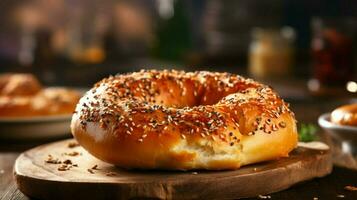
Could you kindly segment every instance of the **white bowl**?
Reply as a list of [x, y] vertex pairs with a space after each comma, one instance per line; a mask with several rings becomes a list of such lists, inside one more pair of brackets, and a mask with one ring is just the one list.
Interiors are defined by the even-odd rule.
[[70, 125], [72, 114], [68, 115], [49, 116], [33, 117], [11, 118], [0, 118], [0, 139], [14, 139], [18, 140], [31, 139], [45, 139], [57, 137], [70, 136]]
[[341, 142], [341, 147], [343, 152], [350, 153], [351, 153], [356, 156], [357, 144], [357, 127], [344, 125], [339, 125], [335, 124], [330, 121], [330, 113], [326, 113], [322, 115], [321, 115], [318, 120], [319, 125], [329, 134], [338, 141]]

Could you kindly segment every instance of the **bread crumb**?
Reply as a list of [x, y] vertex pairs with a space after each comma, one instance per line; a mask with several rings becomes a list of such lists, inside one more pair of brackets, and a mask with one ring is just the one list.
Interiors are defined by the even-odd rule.
[[68, 148], [74, 148], [79, 146], [80, 145], [76, 142], [71, 142], [69, 143], [68, 144]]
[[54, 164], [61, 164], [62, 163], [58, 158], [54, 158], [53, 156], [49, 154], [47, 158], [46, 160], [45, 158], [45, 163]]
[[68, 165], [72, 165], [72, 161], [68, 159], [67, 159], [63, 161], [63, 163]]
[[63, 164], [61, 165], [57, 168], [59, 172], [60, 171], [65, 171], [69, 170], [72, 166], [71, 165]]

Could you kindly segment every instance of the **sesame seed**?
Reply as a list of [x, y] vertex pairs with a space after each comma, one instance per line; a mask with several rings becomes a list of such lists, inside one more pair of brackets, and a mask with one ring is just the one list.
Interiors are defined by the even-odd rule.
[[273, 124], [272, 127], [272, 131], [277, 131], [278, 129], [277, 125], [275, 124]]
[[285, 128], [286, 127], [286, 123], [282, 121], [281, 122], [280, 121], [278, 125], [282, 128]]

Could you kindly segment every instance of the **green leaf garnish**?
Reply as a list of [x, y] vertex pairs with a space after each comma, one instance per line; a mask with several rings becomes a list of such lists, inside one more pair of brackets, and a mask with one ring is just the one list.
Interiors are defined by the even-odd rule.
[[316, 134], [318, 130], [317, 126], [311, 123], [307, 124], [302, 123], [300, 126], [299, 131], [298, 130], [299, 136], [298, 134], [299, 141], [304, 142], [310, 142], [318, 139], [318, 138]]

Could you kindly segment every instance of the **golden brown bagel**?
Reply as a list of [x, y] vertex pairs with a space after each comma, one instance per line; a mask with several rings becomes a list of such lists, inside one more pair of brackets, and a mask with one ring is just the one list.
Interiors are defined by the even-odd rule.
[[0, 76], [0, 117], [22, 117], [45, 116], [52, 115], [71, 114], [73, 111], [81, 95], [76, 91], [63, 88], [55, 88], [57, 87], [41, 89], [42, 87], [38, 80], [33, 75], [27, 74], [5, 74]]
[[42, 116], [55, 115], [72, 114], [80, 97], [80, 95], [76, 91], [63, 88], [46, 88], [43, 89], [35, 95], [31, 96], [0, 96], [0, 117], [25, 117]]
[[357, 103], [354, 104], [346, 105], [345, 105], [338, 108], [334, 110], [331, 114], [331, 120], [332, 122], [337, 124], [344, 125], [357, 126]]
[[34, 95], [41, 90], [42, 87], [38, 80], [32, 75], [30, 74], [12, 74], [8, 73], [10, 74], [4, 74], [0, 75], [0, 95], [3, 96], [29, 96]]
[[161, 169], [177, 169], [181, 170], [200, 169], [218, 170], [223, 169], [236, 169], [243, 165], [284, 157], [297, 145], [297, 131], [294, 116], [282, 99], [270, 88], [250, 79], [245, 79], [236, 75], [225, 73], [169, 71], [164, 71], [144, 71], [107, 78], [99, 82], [89, 91], [81, 99], [72, 118], [71, 128], [73, 134], [80, 144], [93, 155], [102, 160], [124, 168]]

